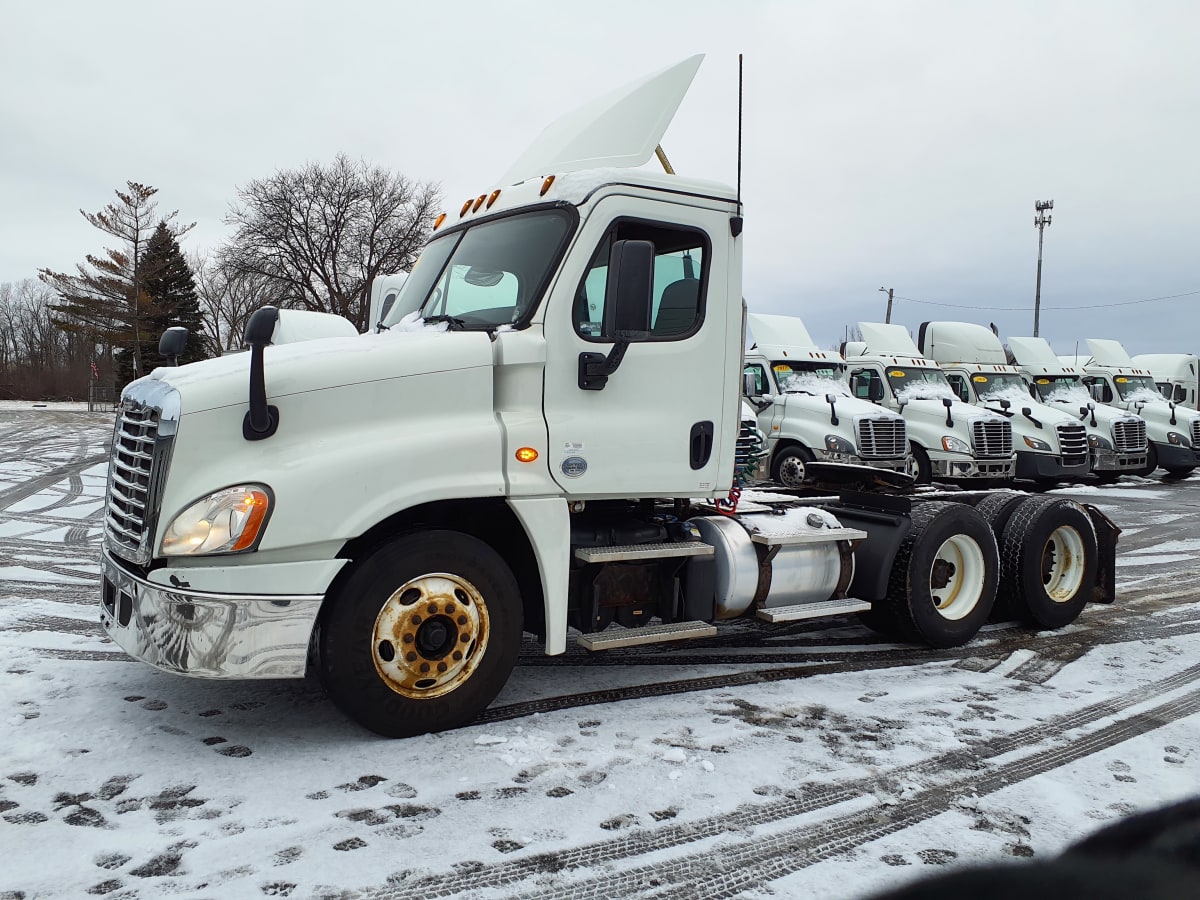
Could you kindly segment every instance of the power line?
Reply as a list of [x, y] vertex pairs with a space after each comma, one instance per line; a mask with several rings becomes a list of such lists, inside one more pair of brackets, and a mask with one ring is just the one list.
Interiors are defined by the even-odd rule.
[[[1062, 311], [1074, 310], [1108, 308], [1156, 302], [1200, 295], [1200, 289], [1171, 295], [1140, 299], [1127, 300], [1111, 303], [1081, 305], [1075, 306], [1045, 307], [1049, 310]], [[1019, 306], [1015, 307], [986, 306], [959, 304], [897, 296], [894, 300], [930, 305], [977, 310], [1018, 311], [1028, 311], [1034, 307]]]

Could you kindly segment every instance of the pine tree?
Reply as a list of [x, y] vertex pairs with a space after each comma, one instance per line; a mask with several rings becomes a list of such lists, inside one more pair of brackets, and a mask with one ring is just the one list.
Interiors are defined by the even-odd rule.
[[[175, 236], [165, 222], [160, 222], [148, 241], [141, 263], [142, 285], [145, 301], [140, 328], [140, 357], [144, 373], [167, 362], [158, 352], [159, 337], [168, 327], [183, 326], [189, 330], [189, 341], [178, 361], [180, 365], [208, 358], [201, 313], [193, 274]], [[116, 363], [118, 381], [121, 385], [135, 378], [133, 347], [118, 352]]]

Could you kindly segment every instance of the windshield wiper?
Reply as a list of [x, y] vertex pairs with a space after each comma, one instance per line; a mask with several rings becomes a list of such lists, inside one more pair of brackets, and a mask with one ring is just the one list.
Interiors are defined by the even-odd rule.
[[423, 317], [424, 323], [433, 323], [444, 322], [448, 323], [450, 330], [462, 330], [466, 328], [466, 323], [463, 319], [453, 316], [443, 314]]

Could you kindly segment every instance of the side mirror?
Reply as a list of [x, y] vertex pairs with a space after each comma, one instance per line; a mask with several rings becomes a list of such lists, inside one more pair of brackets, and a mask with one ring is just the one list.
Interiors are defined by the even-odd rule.
[[826, 402], [831, 406], [831, 424], [835, 426], [839, 425], [839, 420], [836, 413], [836, 395], [833, 393], [827, 393], [825, 396]]
[[743, 392], [745, 396], [750, 397], [758, 396], [757, 383], [757, 377], [752, 373], [744, 373], [743, 378]]
[[898, 408], [899, 414], [903, 415], [904, 408], [909, 402], [907, 398], [897, 398]]
[[868, 384], [868, 401], [878, 403], [884, 399], [884, 394], [883, 385], [881, 381], [877, 379], [872, 379]]
[[166, 359], [169, 366], [177, 366], [179, 357], [185, 348], [189, 335], [188, 328], [181, 326], [174, 326], [165, 330], [161, 336], [158, 347], [159, 354]]
[[243, 437], [247, 440], [262, 440], [274, 434], [279, 424], [279, 409], [266, 403], [264, 349], [272, 340], [279, 317], [279, 310], [273, 306], [264, 306], [253, 313], [247, 323], [244, 332], [244, 342], [251, 350], [249, 385], [249, 408], [243, 421]]
[[583, 352], [579, 354], [577, 383], [581, 390], [603, 390], [609, 376], [616, 372], [630, 343], [646, 341], [651, 336], [650, 326], [652, 307], [655, 248], [653, 242], [637, 240], [619, 240], [614, 243], [610, 255], [605, 300], [605, 316], [603, 336], [616, 341], [609, 353]]

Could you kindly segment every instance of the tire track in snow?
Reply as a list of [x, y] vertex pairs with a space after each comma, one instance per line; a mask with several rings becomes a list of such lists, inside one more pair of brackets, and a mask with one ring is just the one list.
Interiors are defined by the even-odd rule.
[[[615, 876], [608, 872], [596, 879], [526, 896], [541, 898], [630, 896], [645, 889], [661, 890], [663, 870], [677, 872], [676, 881], [687, 880], [687, 897], [733, 896], [704, 881], [716, 870], [742, 880], [743, 869], [757, 873], [734, 892], [745, 890], [786, 874], [775, 854], [796, 852], [790, 845], [803, 842], [815, 849], [832, 842], [838, 853], [917, 823], [948, 808], [962, 795], [990, 792], [1060, 766], [1200, 710], [1200, 690], [1135, 715], [1072, 742], [1067, 748], [1051, 747], [986, 771], [986, 761], [1044, 742], [1061, 740], [1063, 732], [1085, 727], [1195, 683], [1200, 677], [1200, 663], [1151, 685], [1007, 734], [971, 742], [969, 750], [954, 750], [871, 778], [807, 787], [780, 800], [757, 805], [744, 804], [728, 812], [565, 850], [539, 854], [487, 867], [487, 887], [512, 884], [540, 874], [618, 863], [651, 853], [805, 815], [877, 792], [893, 790], [897, 783], [917, 778], [931, 782], [914, 799], [899, 806], [897, 815], [886, 814], [878, 807], [736, 844], [723, 851], [711, 850], [663, 863], [646, 865]], [[480, 886], [476, 877], [457, 873], [419, 879], [401, 889], [388, 888], [365, 891], [361, 897], [397, 900], [451, 896]], [[807, 857], [791, 872], [836, 853]], [[786, 844], [775, 851], [761, 851], [768, 841]], [[761, 877], [761, 862], [771, 867], [772, 878]], [[834, 836], [825, 842], [812, 839], [812, 833]], [[881, 823], [889, 829], [875, 834]], [[979, 785], [994, 785], [984, 792]], [[902, 814], [911, 805], [912, 815]]]

